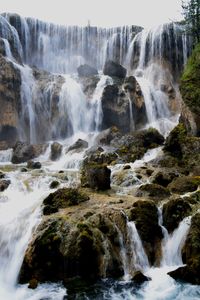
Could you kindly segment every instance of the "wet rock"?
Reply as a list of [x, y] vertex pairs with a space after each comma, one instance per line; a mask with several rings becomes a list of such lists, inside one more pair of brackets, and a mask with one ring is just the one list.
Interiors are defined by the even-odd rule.
[[196, 190], [197, 190], [198, 187], [200, 183], [200, 178], [198, 177], [187, 176], [183, 176], [181, 177], [176, 178], [169, 184], [168, 188], [169, 188], [171, 192], [178, 194], [184, 194], [188, 192], [192, 192]]
[[134, 221], [139, 234], [151, 265], [159, 264], [161, 257], [161, 241], [163, 236], [161, 228], [158, 223], [158, 211], [156, 206], [153, 201], [146, 200], [144, 201], [140, 200], [135, 202], [130, 210], [129, 219], [130, 221]]
[[24, 172], [22, 173], [28, 172], [28, 169], [24, 167], [22, 169], [21, 167], [21, 172]]
[[100, 79], [101, 78], [97, 75], [93, 75], [95, 76], [85, 77], [80, 77], [79, 79], [81, 83], [84, 94], [86, 95], [88, 99], [92, 99], [92, 97], [99, 81]]
[[133, 275], [132, 279], [131, 280], [135, 282], [135, 283], [140, 285], [141, 284], [142, 284], [147, 281], [149, 281], [152, 279], [146, 276], [140, 271], [136, 271]]
[[200, 280], [199, 273], [198, 271], [195, 271], [187, 266], [182, 266], [184, 267], [179, 267], [179, 268], [173, 271], [167, 273], [172, 277], [172, 278], [179, 281], [186, 282], [193, 284], [198, 285], [200, 284]]
[[111, 77], [116, 77], [123, 78], [123, 80], [126, 76], [127, 71], [124, 67], [119, 64], [109, 60], [109, 61], [106, 62], [104, 66], [103, 71], [104, 75], [107, 75]]
[[156, 184], [146, 184], [139, 187], [139, 188], [136, 195], [142, 197], [148, 196], [147, 197], [155, 199], [160, 200], [170, 197], [170, 191], [166, 188], [160, 185]]
[[62, 153], [63, 146], [59, 143], [57, 142], [53, 142], [55, 143], [51, 144], [51, 150], [50, 159], [54, 161], [59, 159]]
[[0, 191], [2, 192], [6, 189], [7, 189], [11, 182], [10, 180], [6, 180], [2, 179], [1, 181], [0, 179]]
[[57, 181], [56, 180], [52, 181], [49, 187], [52, 189], [58, 188], [57, 187], [61, 184]]
[[42, 166], [40, 162], [30, 161], [28, 161], [27, 164], [27, 168], [32, 169], [41, 169]]
[[31, 279], [29, 282], [28, 288], [31, 289], [36, 289], [38, 285], [38, 281], [35, 279]]
[[80, 204], [82, 202], [89, 200], [89, 197], [85, 194], [81, 192], [76, 189], [70, 188], [62, 188], [53, 193], [49, 194], [49, 196], [48, 197], [44, 199], [43, 204], [44, 204], [43, 213], [44, 215], [48, 215], [56, 212], [60, 209], [66, 208], [66, 207]]
[[96, 75], [98, 75], [98, 73], [97, 69], [86, 64], [82, 65], [77, 68], [77, 70], [79, 77], [88, 77]]
[[164, 169], [162, 170], [157, 172], [154, 176], [152, 183], [158, 184], [164, 187], [167, 187], [169, 183], [171, 183], [173, 179], [178, 177], [179, 175], [178, 171], [173, 171], [169, 169]]
[[77, 150], [81, 151], [82, 150], [86, 148], [88, 148], [88, 142], [84, 140], [80, 139], [78, 139], [75, 143], [68, 148], [68, 151]]
[[192, 210], [192, 209], [189, 203], [185, 200], [181, 198], [176, 198], [178, 199], [174, 199], [170, 200], [166, 203], [163, 206], [162, 215], [163, 213], [163, 224], [167, 229], [169, 233], [171, 233], [177, 228], [179, 224], [183, 219], [191, 214]]
[[4, 57], [0, 55], [0, 63], [1, 67], [0, 72], [0, 108], [1, 106], [0, 115], [0, 135], [1, 149], [3, 150], [10, 147], [13, 147], [16, 142], [18, 138], [18, 129], [17, 131], [19, 120], [19, 113], [21, 110], [21, 99], [20, 95], [21, 89], [21, 76], [20, 72], [11, 62], [7, 61]]
[[[122, 264], [120, 258], [120, 244], [118, 236], [117, 225], [121, 229], [126, 227], [126, 220], [121, 212], [105, 211], [102, 213], [93, 213], [86, 220], [78, 214], [63, 214], [53, 215], [43, 221], [37, 229], [32, 241], [27, 249], [20, 274], [20, 282], [24, 283], [34, 278], [40, 282], [51, 281], [63, 281], [67, 285], [70, 279], [78, 276], [82, 280], [95, 280], [104, 276], [121, 277], [123, 274]], [[105, 262], [105, 255], [107, 255]]]
[[111, 184], [110, 176], [111, 172], [110, 169], [107, 168], [107, 166], [99, 164], [95, 163], [97, 164], [90, 164], [86, 165], [85, 163], [83, 170], [82, 168], [81, 183], [81, 185], [85, 187], [89, 187], [93, 189], [102, 190], [106, 190], [110, 189], [110, 182]]
[[0, 171], [0, 179], [1, 179], [5, 178], [5, 174], [4, 173]]
[[27, 143], [23, 142], [17, 142], [13, 148], [12, 163], [17, 164], [21, 163], [26, 162], [35, 158], [44, 153], [47, 147], [47, 145], [43, 144], [31, 145]]
[[171, 131], [165, 142], [164, 151], [170, 152], [171, 155], [180, 158], [182, 158], [183, 154], [182, 148], [182, 144], [184, 143], [187, 136], [187, 132], [183, 124], [180, 123]]
[[110, 145], [110, 142], [115, 139], [120, 139], [122, 136], [122, 134], [116, 126], [112, 126], [112, 127], [105, 130], [100, 133], [97, 139], [98, 140], [100, 144], [106, 145]]

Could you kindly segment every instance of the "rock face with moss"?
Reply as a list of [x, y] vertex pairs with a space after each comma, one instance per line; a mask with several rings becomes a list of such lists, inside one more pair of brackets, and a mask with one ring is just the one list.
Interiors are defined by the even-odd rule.
[[[182, 114], [182, 119], [184, 122], [187, 128], [190, 133], [195, 133], [200, 136], [200, 44], [198, 44], [194, 50], [187, 64], [181, 79], [180, 89], [182, 96], [184, 102], [189, 109], [189, 113], [185, 107]], [[193, 124], [195, 121], [196, 127], [195, 129]], [[196, 133], [195, 131], [196, 128]]]

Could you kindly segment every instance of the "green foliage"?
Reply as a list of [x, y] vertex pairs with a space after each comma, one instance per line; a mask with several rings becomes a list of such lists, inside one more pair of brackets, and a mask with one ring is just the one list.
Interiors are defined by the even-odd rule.
[[200, 42], [200, 0], [182, 0], [182, 6], [185, 18], [186, 23], [188, 27], [189, 31], [192, 35], [194, 39], [195, 43]]
[[200, 83], [199, 85], [200, 79], [200, 43], [198, 44], [197, 44], [187, 64], [183, 74], [181, 80], [180, 88], [183, 99], [186, 104], [194, 114], [200, 115]]

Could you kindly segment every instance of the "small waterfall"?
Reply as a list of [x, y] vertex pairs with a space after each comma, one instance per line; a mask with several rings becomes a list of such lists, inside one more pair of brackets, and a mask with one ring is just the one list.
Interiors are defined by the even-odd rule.
[[[21, 73], [21, 107], [22, 109], [20, 119], [21, 124], [20, 129], [20, 136], [22, 140], [26, 140], [27, 136], [29, 136], [29, 142], [32, 143], [36, 143], [37, 139], [36, 130], [36, 113], [34, 109], [34, 105], [33, 100], [37, 100], [34, 94], [35, 90], [36, 90], [34, 76], [33, 78], [32, 69], [27, 66], [21, 67], [19, 64], [18, 67]], [[27, 124], [28, 126], [28, 132], [23, 132], [27, 130]]]
[[167, 234], [163, 242], [162, 246], [163, 256], [161, 264], [161, 265], [166, 266], [176, 266], [181, 265], [183, 264], [182, 259], [181, 251], [185, 242], [190, 226], [191, 222], [191, 217], [187, 217], [181, 221], [177, 229], [175, 229], [173, 233], [167, 237]]
[[113, 81], [111, 77], [104, 75], [102, 75], [99, 82], [98, 82], [90, 103], [90, 108], [91, 116], [89, 130], [92, 131], [98, 132], [101, 127], [102, 123], [103, 112], [102, 111], [101, 99], [105, 86], [114, 84], [113, 83]]
[[2, 39], [4, 43], [6, 57], [11, 60], [13, 60], [14, 59], [11, 52], [10, 45], [7, 39], [3, 38]]
[[132, 254], [131, 261], [131, 269], [139, 270], [143, 271], [147, 270], [150, 266], [149, 267], [149, 262], [147, 256], [143, 247], [142, 242], [139, 235], [134, 222], [128, 222], [127, 224], [128, 232]]
[[134, 131], [135, 127], [133, 115], [133, 111], [132, 102], [130, 96], [128, 95], [129, 106], [130, 118], [130, 131]]
[[80, 85], [73, 79], [69, 76], [65, 76], [65, 82], [62, 87], [60, 94], [60, 97], [58, 105], [59, 105], [59, 114], [60, 122], [64, 123], [64, 124], [67, 129], [67, 125], [71, 127], [71, 134], [75, 134], [81, 131], [86, 131], [88, 121], [87, 118], [87, 105], [86, 98], [82, 90]]

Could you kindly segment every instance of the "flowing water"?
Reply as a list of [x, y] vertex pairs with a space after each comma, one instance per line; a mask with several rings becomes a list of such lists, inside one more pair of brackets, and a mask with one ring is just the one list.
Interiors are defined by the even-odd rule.
[[[102, 114], [101, 99], [105, 86], [114, 83], [109, 76], [99, 75], [99, 80], [90, 100], [84, 93], [82, 85], [74, 72], [79, 65], [85, 63], [90, 63], [101, 71], [106, 60], [111, 59], [126, 66], [130, 75], [135, 75], [143, 94], [146, 108], [147, 122], [146, 127], [156, 127], [165, 137], [177, 122], [179, 111], [171, 111], [170, 106], [170, 97], [166, 87], [178, 93], [176, 77], [185, 63], [190, 52], [190, 40], [180, 26], [173, 24], [166, 24], [150, 30], [141, 31], [140, 27], [130, 26], [108, 29], [92, 27], [60, 26], [18, 16], [13, 17], [9, 14], [2, 14], [0, 18], [0, 36], [4, 45], [6, 59], [13, 63], [13, 66], [19, 70], [21, 75], [21, 110], [18, 129], [20, 138], [31, 143], [50, 140], [50, 144], [45, 154], [37, 159], [42, 162], [42, 172], [36, 170], [25, 173], [21, 172], [23, 165], [15, 166], [11, 164], [12, 150], [0, 151], [0, 167], [6, 174], [11, 183], [7, 190], [0, 193], [0, 299], [7, 300], [62, 300], [67, 291], [59, 284], [50, 283], [39, 285], [36, 290], [31, 290], [25, 285], [17, 285], [17, 279], [27, 246], [34, 232], [41, 220], [41, 205], [44, 197], [50, 193], [49, 185], [62, 170], [65, 176], [60, 179], [61, 186], [76, 186], [80, 183], [79, 172], [80, 166], [87, 149], [77, 152], [73, 150], [68, 151], [69, 146], [80, 138], [87, 141], [90, 147], [94, 145], [96, 137], [102, 124]], [[124, 270], [124, 280], [118, 281], [105, 279], [88, 289], [85, 293], [74, 295], [71, 299], [123, 299], [127, 300], [138, 299], [166, 300], [199, 299], [200, 295], [200, 287], [177, 283], [166, 273], [182, 265], [181, 252], [190, 224], [190, 218], [183, 220], [175, 231], [170, 236], [162, 224], [162, 214], [159, 210], [159, 221], [164, 236], [162, 244], [162, 262], [159, 268], [150, 267], [143, 245], [134, 223], [127, 221], [127, 233], [130, 250], [127, 252], [127, 245], [122, 234], [118, 229], [121, 259]], [[127, 194], [132, 187], [147, 183], [137, 178], [135, 171], [162, 153], [161, 147], [147, 152], [142, 159], [134, 162], [130, 166], [124, 186], [118, 186], [115, 182], [115, 174], [123, 169], [123, 165], [117, 165], [110, 167], [112, 172], [112, 186], [118, 193]], [[58, 161], [52, 162], [49, 157], [51, 140], [57, 140], [63, 144], [63, 153]], [[142, 270], [151, 280], [139, 288], [130, 281], [132, 270]], [[33, 65], [44, 70], [52, 72], [49, 80], [43, 72], [40, 82], [34, 74], [35, 70], [29, 67]], [[131, 101], [129, 101], [129, 110], [130, 128], [134, 130], [134, 121]], [[107, 250], [104, 263], [105, 273], [107, 260], [110, 254]], [[59, 84], [60, 90], [55, 89]], [[173, 72], [169, 72], [172, 66]], [[129, 258], [128, 252], [132, 253]]]

